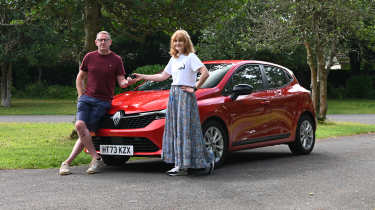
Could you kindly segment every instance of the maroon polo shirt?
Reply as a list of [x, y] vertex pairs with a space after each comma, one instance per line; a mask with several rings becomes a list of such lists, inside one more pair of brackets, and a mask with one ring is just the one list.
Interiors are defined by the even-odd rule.
[[121, 57], [113, 52], [107, 55], [100, 55], [97, 50], [86, 54], [83, 60], [81, 65], [80, 70], [87, 72], [87, 82], [85, 92], [86, 95], [99, 99], [107, 101], [111, 101], [113, 97], [118, 74], [119, 75], [125, 75], [125, 71]]

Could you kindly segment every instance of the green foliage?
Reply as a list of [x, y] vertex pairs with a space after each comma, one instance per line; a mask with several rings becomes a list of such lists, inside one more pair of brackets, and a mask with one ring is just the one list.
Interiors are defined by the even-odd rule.
[[369, 95], [373, 93], [370, 92], [374, 91], [373, 80], [371, 77], [363, 75], [358, 75], [360, 76], [354, 76], [348, 79], [346, 83], [347, 96], [353, 98], [369, 98]]
[[36, 82], [38, 83], [28, 84], [24, 90], [16, 90], [15, 95], [16, 97], [23, 98], [50, 98], [69, 99], [75, 99], [77, 96], [76, 89], [73, 87], [57, 85], [54, 85], [48, 86], [42, 83]]
[[[156, 64], [154, 65], [148, 65], [139, 67], [132, 73], [147, 74], [155, 74], [160, 72], [163, 71], [165, 66], [164, 65]], [[126, 91], [134, 90], [135, 88], [144, 82], [145, 81], [140, 81], [124, 89], [122, 89], [118, 87], [116, 87], [115, 94], [118, 94], [123, 92]]]

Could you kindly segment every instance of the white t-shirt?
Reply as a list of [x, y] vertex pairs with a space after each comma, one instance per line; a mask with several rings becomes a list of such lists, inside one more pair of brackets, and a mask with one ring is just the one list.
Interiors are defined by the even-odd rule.
[[164, 72], [169, 73], [167, 74], [172, 75], [172, 79], [173, 79], [172, 85], [178, 85], [191, 86], [191, 87], [195, 86], [196, 81], [197, 77], [197, 70], [203, 66], [205, 66], [197, 56], [196, 54], [192, 53], [188, 54], [187, 56], [183, 54], [177, 58], [171, 57], [171, 58], [168, 63], [164, 70]]

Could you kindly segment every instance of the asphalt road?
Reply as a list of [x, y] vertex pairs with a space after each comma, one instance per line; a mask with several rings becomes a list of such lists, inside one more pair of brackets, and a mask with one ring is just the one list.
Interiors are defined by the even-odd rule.
[[[0, 209], [216, 209], [350, 209], [375, 209], [375, 183], [374, 179], [375, 169], [375, 134], [353, 136], [318, 140], [315, 148], [312, 154], [305, 156], [292, 156], [287, 146], [277, 146], [233, 153], [225, 165], [210, 176], [168, 177], [164, 172], [170, 168], [159, 159], [152, 159], [132, 161], [122, 167], [105, 167], [102, 173], [91, 175], [85, 173], [87, 166], [73, 167], [73, 175], [62, 177], [57, 175], [57, 169], [25, 170], [0, 170]], [[72, 122], [75, 116], [0, 116], [0, 122]], [[334, 121], [348, 121], [375, 124], [375, 115], [329, 115], [328, 119]]]
[[371, 210], [375, 209], [375, 183], [374, 179], [375, 169], [375, 134], [362, 135], [318, 140], [315, 148], [312, 154], [305, 156], [293, 156], [286, 145], [244, 151], [233, 153], [228, 162], [211, 176], [168, 177], [164, 172], [170, 168], [159, 159], [152, 159], [132, 161], [122, 167], [105, 167], [101, 173], [93, 175], [86, 175], [87, 166], [73, 167], [73, 175], [61, 177], [57, 173], [58, 169], [24, 170], [0, 170], [0, 209], [216, 209], [315, 209], [367, 209]]

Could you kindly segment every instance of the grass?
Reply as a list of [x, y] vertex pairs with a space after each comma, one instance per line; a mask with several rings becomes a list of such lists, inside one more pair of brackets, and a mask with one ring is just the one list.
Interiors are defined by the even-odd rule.
[[76, 111], [76, 104], [75, 100], [59, 99], [12, 99], [12, 106], [8, 108], [0, 106], [0, 115], [74, 115]]
[[[73, 128], [73, 123], [0, 123], [0, 169], [23, 168], [52, 168], [59, 167], [60, 163], [67, 158], [70, 153], [75, 142], [68, 137]], [[83, 153], [81, 153], [73, 163], [75, 165], [88, 163], [90, 160], [90, 156]]]
[[329, 100], [328, 101], [328, 114], [375, 114], [375, 100], [359, 99], [348, 99], [342, 100], [334, 99], [336, 100], [331, 99]]
[[[70, 153], [75, 141], [70, 139], [68, 137], [73, 128], [73, 123], [0, 123], [0, 152], [0, 169], [42, 168], [57, 168], [63, 160], [65, 160]], [[327, 122], [329, 123], [319, 124], [316, 135], [317, 138], [323, 138], [334, 137], [366, 133], [375, 132], [375, 125], [367, 125], [355, 123], [341, 123]], [[89, 164], [90, 160], [90, 156], [82, 153], [74, 160], [73, 165]]]
[[375, 133], [375, 125], [362, 124], [358, 123], [342, 122], [326, 122], [324, 123], [319, 123], [318, 126], [316, 134], [316, 138], [318, 139], [325, 138], [331, 138], [341, 136], [347, 136], [359, 134], [370, 133]]
[[[0, 107], [0, 115], [74, 115], [76, 111], [76, 103], [75, 99], [70, 100], [64, 99], [19, 99], [15, 98], [17, 99], [12, 99], [12, 105], [10, 108]], [[344, 99], [346, 100], [328, 99], [328, 114], [375, 114], [375, 100], [357, 99]]]
[[[73, 123], [0, 123], [0, 169], [42, 168], [57, 168], [63, 160], [65, 160], [70, 153], [75, 141], [70, 139], [69, 136], [73, 128]], [[30, 115], [55, 114], [70, 115], [75, 113], [76, 106], [74, 101], [57, 99], [53, 100], [31, 99], [14, 99], [12, 108], [6, 108], [0, 107], [0, 115]], [[331, 122], [319, 123], [316, 135], [317, 139], [342, 136], [346, 136], [365, 133], [375, 133], [375, 125], [368, 125], [355, 123]], [[328, 114], [375, 114], [375, 100], [329, 100], [328, 105]], [[82, 153], [73, 161], [73, 165], [87, 164], [90, 160], [90, 156]]]

